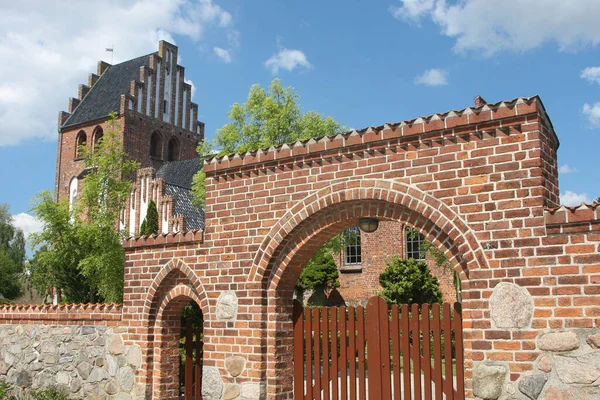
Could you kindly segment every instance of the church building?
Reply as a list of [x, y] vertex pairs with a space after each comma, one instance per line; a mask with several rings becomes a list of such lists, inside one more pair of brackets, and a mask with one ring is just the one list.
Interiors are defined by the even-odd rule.
[[[114, 65], [99, 61], [96, 74], [89, 74], [87, 85], [80, 85], [77, 98], [69, 99], [68, 112], [59, 112], [56, 188], [58, 199], [68, 199], [71, 203], [75, 201], [80, 183], [86, 173], [82, 157], [78, 152], [80, 145], [95, 146], [102, 136], [110, 113], [116, 113], [125, 152], [140, 165], [126, 208], [121, 212], [120, 227], [127, 235], [136, 236], [145, 217], [150, 199], [156, 203], [159, 217], [159, 233], [204, 229], [204, 212], [192, 204], [191, 188], [193, 175], [202, 167], [195, 148], [204, 138], [204, 123], [198, 121], [198, 105], [191, 101], [192, 86], [185, 82], [185, 69], [177, 63], [178, 47], [161, 40], [156, 52]], [[332, 304], [361, 304], [380, 290], [378, 277], [386, 267], [386, 260], [395, 255], [427, 261], [434, 275], [438, 276], [445, 301], [454, 301], [456, 294], [453, 279], [453, 272], [437, 266], [420, 251], [422, 236], [403, 224], [383, 221], [374, 233], [364, 233], [356, 227], [347, 230], [344, 248], [336, 258], [341, 286], [329, 300]]]

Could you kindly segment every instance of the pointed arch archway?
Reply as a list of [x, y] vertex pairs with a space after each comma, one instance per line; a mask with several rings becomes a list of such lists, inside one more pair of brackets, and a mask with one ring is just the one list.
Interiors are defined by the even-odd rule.
[[148, 398], [179, 399], [179, 340], [181, 333], [181, 319], [183, 310], [188, 303], [194, 302], [199, 308], [205, 321], [210, 315], [208, 299], [202, 283], [195, 273], [186, 263], [179, 259], [172, 259], [166, 263], [155, 277], [147, 292], [144, 301], [142, 320], [147, 322], [147, 329], [150, 340], [150, 346], [146, 361], [148, 368], [148, 382], [147, 389], [152, 391], [146, 393]]
[[[412, 226], [443, 251], [460, 276], [464, 293], [468, 290], [470, 271], [488, 267], [487, 258], [477, 238], [460, 215], [446, 204], [414, 186], [399, 181], [363, 179], [359, 178], [330, 185], [314, 192], [288, 210], [271, 229], [256, 254], [250, 276], [254, 288], [263, 292], [264, 317], [268, 327], [263, 343], [267, 349], [264, 355], [267, 385], [276, 388], [268, 391], [278, 393], [274, 398], [287, 398], [292, 395], [292, 361], [288, 349], [293, 346], [291, 313], [293, 308], [293, 293], [296, 282], [303, 267], [317, 250], [333, 236], [341, 231], [357, 224], [360, 217], [374, 217], [379, 219], [401, 222]], [[464, 349], [470, 349], [470, 344], [466, 340]], [[470, 322], [465, 318], [466, 325]]]

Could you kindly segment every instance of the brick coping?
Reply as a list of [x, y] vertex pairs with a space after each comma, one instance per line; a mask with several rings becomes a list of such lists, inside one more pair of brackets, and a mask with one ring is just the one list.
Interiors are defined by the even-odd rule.
[[477, 107], [468, 107], [464, 109], [435, 114], [395, 123], [388, 123], [378, 126], [372, 126], [359, 130], [354, 130], [335, 135], [312, 138], [262, 149], [220, 156], [214, 156], [205, 160], [204, 165], [204, 171], [209, 172], [278, 160], [349, 146], [405, 137], [417, 137], [423, 134], [493, 121], [514, 117], [520, 117], [538, 112], [547, 122], [558, 148], [559, 142], [539, 95], [529, 97], [520, 97], [510, 100], [487, 104]]
[[189, 231], [184, 231], [172, 233], [143, 236], [132, 236], [124, 239], [123, 244], [126, 250], [135, 248], [146, 247], [177, 245], [181, 243], [202, 242], [204, 241], [204, 230], [191, 230]]
[[562, 205], [555, 208], [547, 208], [544, 210], [545, 216], [545, 221], [546, 225], [572, 224], [579, 223], [586, 223], [600, 220], [600, 203], [594, 203], [590, 204], [586, 203], [582, 203], [578, 206], [568, 206]]
[[51, 304], [13, 304], [0, 306], [0, 320], [58, 320], [71, 321], [104, 320], [120, 320], [122, 315], [122, 305], [114, 303], [106, 304], [99, 303], [95, 304], [88, 303], [86, 304], [61, 304], [57, 305]]

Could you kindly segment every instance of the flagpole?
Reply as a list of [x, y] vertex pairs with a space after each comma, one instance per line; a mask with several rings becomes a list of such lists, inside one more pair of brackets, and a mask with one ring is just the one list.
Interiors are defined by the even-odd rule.
[[113, 64], [114, 60], [114, 43], [111, 48], [105, 48], [105, 51], [110, 52], [111, 52], [111, 65]]

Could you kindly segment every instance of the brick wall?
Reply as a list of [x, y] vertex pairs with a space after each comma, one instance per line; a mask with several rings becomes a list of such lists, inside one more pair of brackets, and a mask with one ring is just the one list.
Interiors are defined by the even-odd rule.
[[[128, 318], [130, 344], [139, 343], [146, 357], [137, 379], [163, 398], [174, 398], [173, 347], [178, 314], [186, 301], [197, 301], [203, 313], [206, 345], [205, 372], [213, 398], [239, 390], [245, 398], [292, 399], [292, 298], [294, 285], [303, 265], [330, 237], [356, 224], [361, 216], [413, 226], [444, 251], [462, 280], [465, 358], [467, 398], [484, 397], [482, 391], [491, 390], [496, 396], [563, 398], [594, 398], [596, 388], [589, 378], [597, 372], [595, 361], [600, 354], [600, 295], [597, 290], [600, 274], [600, 209], [595, 204], [573, 209], [546, 209], [557, 200], [556, 153], [558, 143], [540, 99], [533, 97], [471, 108], [263, 150], [211, 160], [207, 165], [206, 232], [132, 240], [126, 243], [124, 318]], [[228, 360], [240, 357], [246, 361], [241, 374], [233, 375]]]

